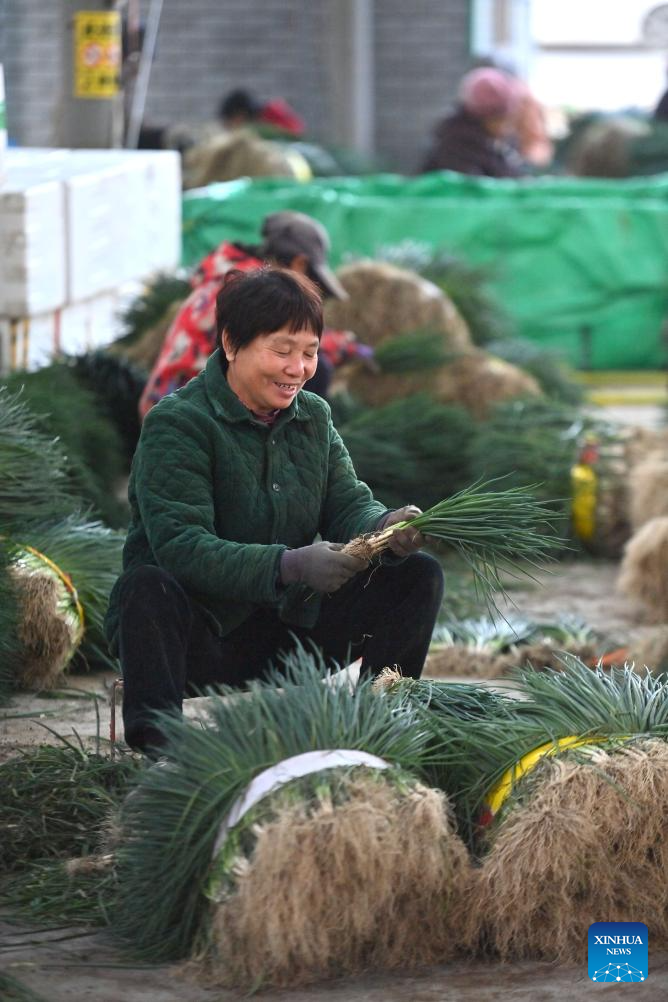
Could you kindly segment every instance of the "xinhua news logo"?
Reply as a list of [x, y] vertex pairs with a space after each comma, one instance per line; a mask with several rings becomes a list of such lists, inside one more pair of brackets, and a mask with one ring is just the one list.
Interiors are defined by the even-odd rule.
[[590, 925], [588, 933], [588, 974], [591, 980], [597, 982], [644, 982], [648, 976], [648, 929], [644, 923], [632, 922], [601, 922]]

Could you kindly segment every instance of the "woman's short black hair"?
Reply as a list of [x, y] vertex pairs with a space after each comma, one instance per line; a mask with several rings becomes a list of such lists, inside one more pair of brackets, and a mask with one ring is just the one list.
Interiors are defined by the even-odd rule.
[[[227, 334], [231, 348], [236, 351], [247, 345], [259, 336], [269, 334], [287, 327], [290, 331], [309, 330], [320, 339], [323, 328], [322, 299], [318, 287], [307, 277], [290, 270], [275, 268], [263, 268], [248, 272], [230, 272], [223, 287], [216, 296], [216, 328], [219, 345], [224, 330]], [[222, 350], [220, 356], [223, 369], [228, 369], [225, 354]]]

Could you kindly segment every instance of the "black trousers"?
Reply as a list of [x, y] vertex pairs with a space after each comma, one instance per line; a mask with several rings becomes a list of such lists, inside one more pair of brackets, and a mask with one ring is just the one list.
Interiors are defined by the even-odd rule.
[[208, 685], [225, 684], [242, 687], [251, 679], [261, 678], [280, 653], [292, 650], [296, 638], [317, 644], [327, 661], [332, 660], [342, 666], [362, 656], [362, 673], [373, 674], [388, 666], [398, 665], [405, 676], [420, 677], [443, 594], [443, 573], [437, 561], [424, 553], [417, 553], [398, 563], [383, 565], [355, 577], [331, 596], [323, 596], [320, 615], [315, 627], [309, 630], [284, 624], [273, 610], [260, 609], [225, 637], [217, 636], [201, 607], [192, 602], [174, 577], [158, 568], [146, 565], [124, 575], [120, 587], [119, 651], [124, 681], [123, 713], [126, 742], [135, 749], [158, 747], [164, 742], [152, 719], [155, 711], [180, 711], [184, 696], [193, 695]]

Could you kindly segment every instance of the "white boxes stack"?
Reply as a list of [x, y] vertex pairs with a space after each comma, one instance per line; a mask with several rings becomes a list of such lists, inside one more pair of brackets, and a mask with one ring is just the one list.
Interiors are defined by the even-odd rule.
[[0, 188], [0, 371], [43, 366], [58, 352], [77, 353], [105, 344], [118, 335], [117, 313], [130, 288], [160, 270], [172, 271], [179, 265], [181, 246], [181, 187], [179, 154], [171, 151], [9, 149], [6, 154], [4, 183]]

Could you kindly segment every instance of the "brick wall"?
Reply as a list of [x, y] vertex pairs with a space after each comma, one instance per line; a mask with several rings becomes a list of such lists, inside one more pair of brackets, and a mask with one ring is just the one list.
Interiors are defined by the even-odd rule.
[[64, 21], [59, 2], [39, 0], [0, 0], [0, 61], [4, 68], [8, 133], [11, 140], [22, 145], [50, 145], [54, 143], [56, 132], [55, 127], [60, 97]]
[[[332, 120], [327, 52], [327, 6], [337, 0], [165, 0], [156, 57], [152, 71], [145, 120], [158, 125], [185, 119], [205, 120], [213, 117], [221, 96], [232, 88], [246, 86], [266, 97], [282, 95], [303, 115], [314, 138], [328, 139]], [[375, 0], [374, 24], [375, 140], [378, 155], [390, 166], [409, 171], [415, 167], [434, 120], [442, 114], [468, 61], [468, 0]], [[11, 139], [25, 145], [48, 145], [54, 143], [62, 77], [64, 14], [59, 0], [0, 0], [0, 57], [5, 69], [8, 123]], [[141, 10], [145, 13], [149, 5], [143, 0]]]
[[423, 155], [433, 123], [448, 109], [460, 78], [470, 65], [469, 46], [469, 0], [376, 0], [375, 32], [376, 148], [394, 166], [407, 172], [414, 171]]

